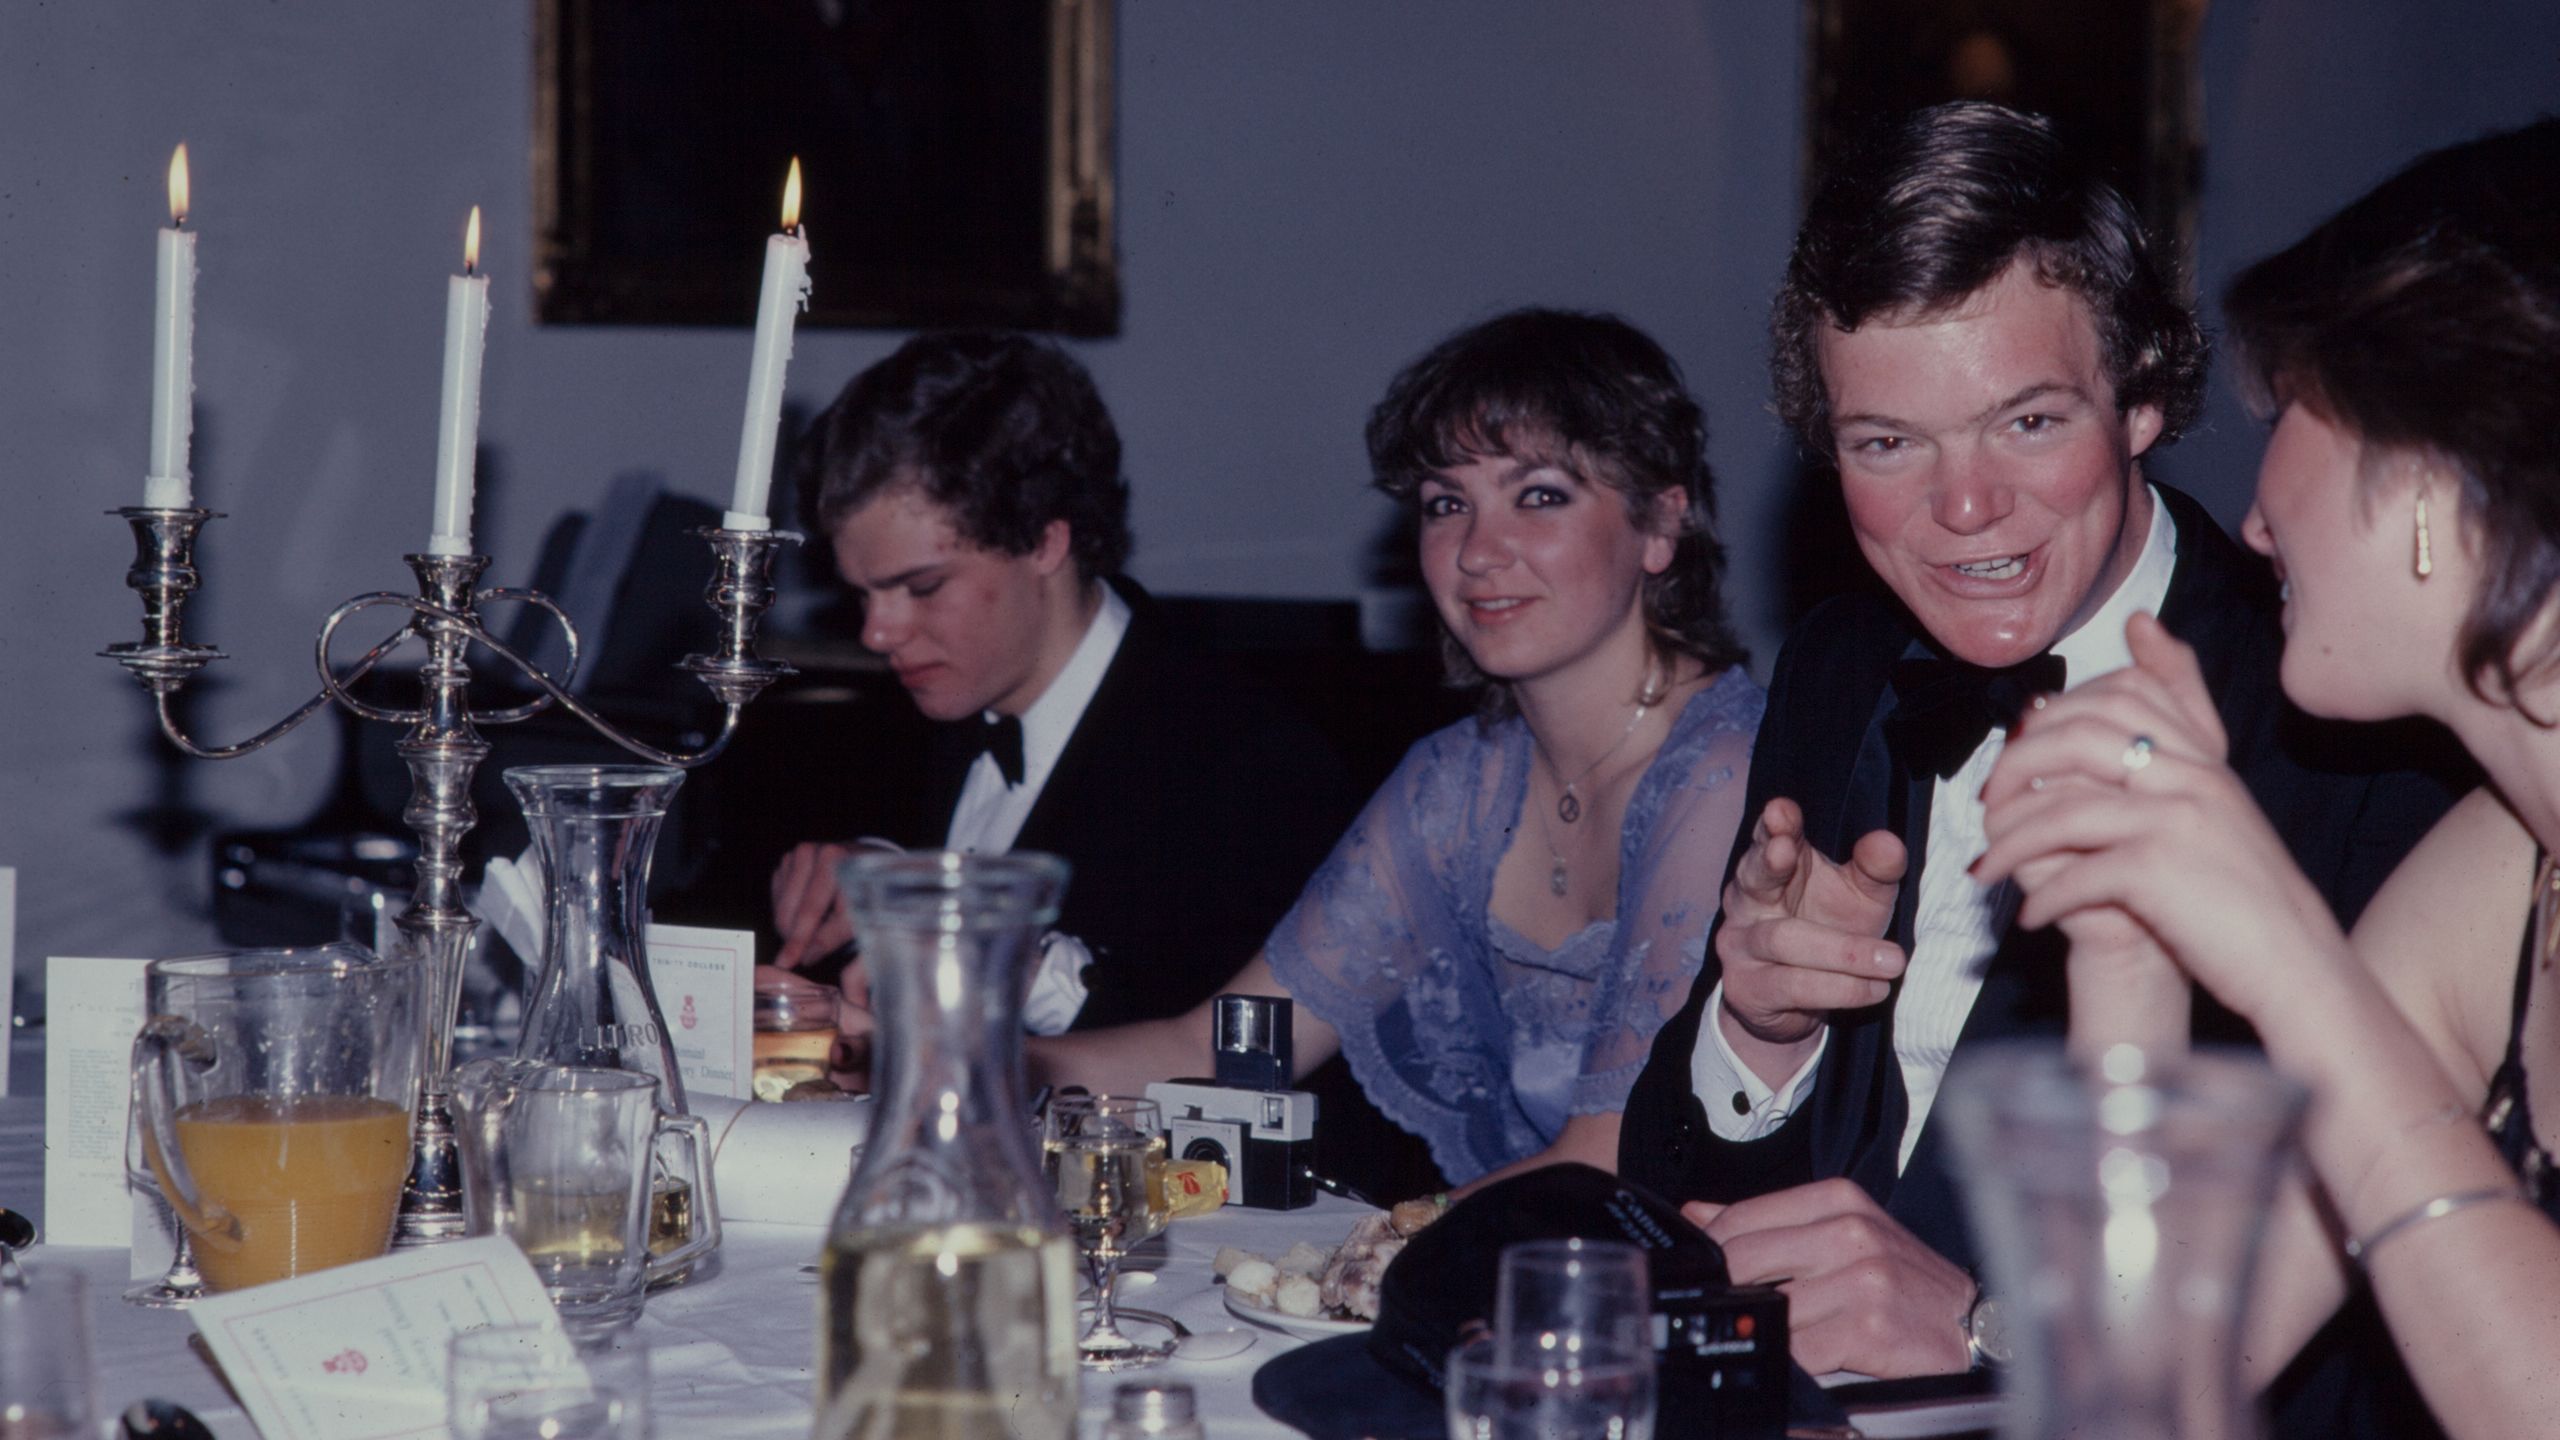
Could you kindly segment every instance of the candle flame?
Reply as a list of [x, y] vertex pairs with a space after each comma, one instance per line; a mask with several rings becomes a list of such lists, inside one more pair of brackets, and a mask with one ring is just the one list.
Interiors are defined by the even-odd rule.
[[784, 191], [782, 210], [782, 227], [786, 232], [797, 230], [802, 200], [802, 185], [799, 159], [795, 155], [791, 162]]
[[175, 149], [168, 173], [168, 193], [173, 224], [183, 224], [190, 207], [190, 188], [186, 146], [181, 142]]
[[481, 224], [480, 207], [474, 206], [471, 210], [466, 230], [465, 259], [466, 274], [475, 271], [480, 246]]

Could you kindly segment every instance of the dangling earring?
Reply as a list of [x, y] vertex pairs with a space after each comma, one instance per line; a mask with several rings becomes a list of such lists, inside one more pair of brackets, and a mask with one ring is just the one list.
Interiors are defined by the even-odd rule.
[[2414, 574], [2422, 581], [2432, 575], [2431, 545], [2427, 514], [2426, 492], [2422, 488], [2417, 495], [2415, 505], [2414, 548]]

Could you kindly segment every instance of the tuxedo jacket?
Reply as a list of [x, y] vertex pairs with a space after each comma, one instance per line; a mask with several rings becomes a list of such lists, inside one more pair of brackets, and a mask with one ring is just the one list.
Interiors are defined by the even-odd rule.
[[[2432, 726], [2354, 726], [2314, 720], [2287, 702], [2279, 691], [2280, 603], [2270, 568], [2229, 539], [2201, 507], [2183, 494], [2158, 486], [2176, 528], [2177, 560], [2159, 619], [2195, 650], [2230, 741], [2230, 762], [2342, 922], [2350, 924], [2382, 880], [2450, 804], [2460, 765], [2446, 763], [2448, 740]], [[1851, 1176], [1933, 1250], [1972, 1270], [1976, 1254], [1937, 1125], [1925, 1127], [1908, 1166], [1895, 1171], [1908, 1108], [1892, 1038], [1900, 982], [1880, 1005], [1833, 1015], [1827, 1051], [1799, 1109], [1771, 1136], [1741, 1144], [1716, 1138], [1692, 1089], [1691, 1060], [1721, 968], [1712, 943], [1685, 1007], [1664, 1028], [1626, 1106], [1620, 1156], [1623, 1174], [1680, 1199], [1736, 1200], [1816, 1179]], [[1885, 595], [1861, 594], [1825, 603], [1801, 623], [1778, 658], [1750, 778], [1746, 816], [1782, 795], [1803, 806], [1807, 841], [1837, 862], [1869, 830], [1899, 833], [1913, 858], [1888, 933], [1908, 954], [1934, 781], [1905, 772], [1883, 735], [1897, 702], [1889, 676], [1897, 660], [1930, 653], [1906, 612]], [[2066, 1017], [2061, 933], [2011, 927], [1999, 940], [1956, 1052], [1993, 1038], [2062, 1034]], [[2198, 1038], [2248, 1041], [2246, 1026], [2198, 994]]]
[[[1254, 956], [1356, 812], [1357, 800], [1338, 754], [1292, 706], [1227, 663], [1175, 644], [1149, 597], [1131, 581], [1112, 581], [1133, 612], [1122, 641], [1012, 846], [1062, 856], [1073, 867], [1056, 929], [1081, 939], [1094, 955], [1084, 977], [1090, 994], [1073, 1027], [1087, 1029], [1182, 1014], [1217, 992]], [[921, 821], [910, 843], [940, 847], [975, 753], [965, 742], [975, 717], [938, 729], [928, 757]]]

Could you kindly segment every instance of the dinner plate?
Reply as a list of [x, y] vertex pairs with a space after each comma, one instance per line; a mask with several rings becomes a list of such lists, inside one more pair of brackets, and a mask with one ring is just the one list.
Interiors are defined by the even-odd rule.
[[1226, 1308], [1236, 1317], [1306, 1340], [1314, 1340], [1365, 1333], [1372, 1328], [1372, 1321], [1296, 1316], [1258, 1303], [1230, 1288], [1223, 1290]]

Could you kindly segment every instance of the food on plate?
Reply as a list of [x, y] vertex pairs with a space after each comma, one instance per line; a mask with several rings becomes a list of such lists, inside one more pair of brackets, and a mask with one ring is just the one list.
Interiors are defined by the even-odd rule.
[[1231, 1246], [1220, 1248], [1212, 1267], [1232, 1293], [1255, 1305], [1295, 1317], [1375, 1320], [1378, 1308], [1378, 1290], [1384, 1271], [1409, 1238], [1445, 1210], [1446, 1201], [1435, 1198], [1406, 1202], [1389, 1211], [1366, 1215], [1356, 1222], [1342, 1243], [1330, 1250], [1300, 1240], [1276, 1260]]

